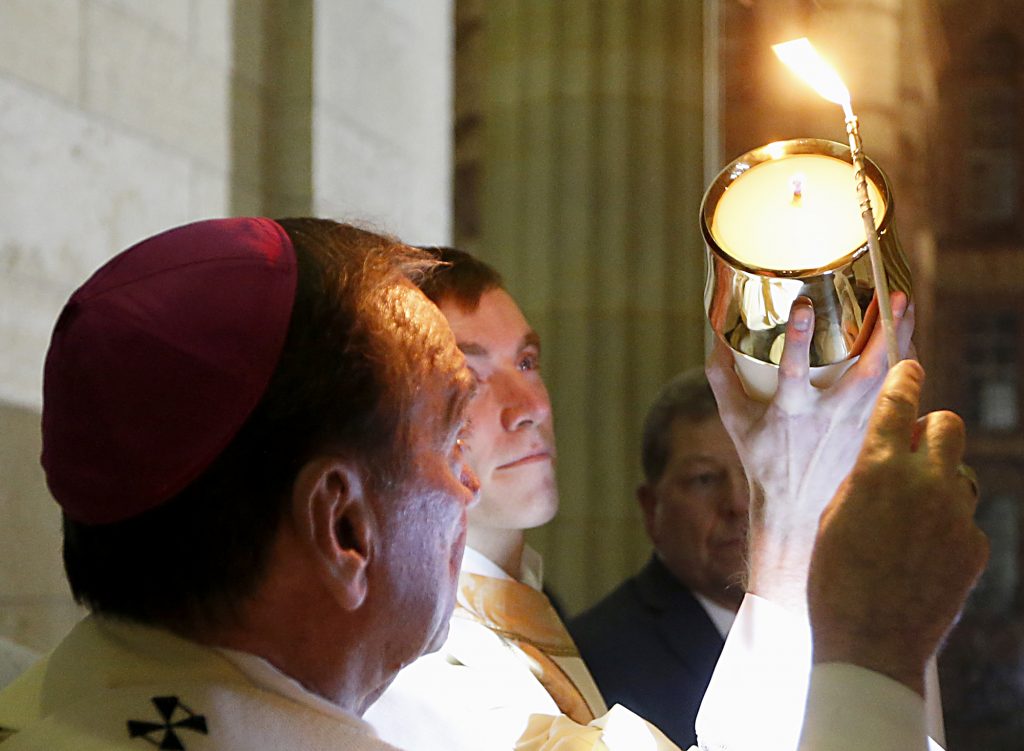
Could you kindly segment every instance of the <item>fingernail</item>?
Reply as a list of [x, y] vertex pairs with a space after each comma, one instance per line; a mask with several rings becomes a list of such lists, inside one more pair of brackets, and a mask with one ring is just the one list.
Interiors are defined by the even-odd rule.
[[810, 328], [812, 317], [812, 307], [805, 305], [799, 305], [794, 307], [792, 314], [792, 320], [794, 329], [801, 332], [806, 332]]
[[901, 318], [906, 311], [907, 305], [907, 300], [905, 296], [899, 295], [893, 300], [892, 309], [894, 317]]

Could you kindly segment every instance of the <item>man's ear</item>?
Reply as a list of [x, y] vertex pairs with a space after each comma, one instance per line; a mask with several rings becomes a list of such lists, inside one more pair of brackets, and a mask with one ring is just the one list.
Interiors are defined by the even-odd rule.
[[315, 559], [328, 587], [344, 610], [355, 610], [361, 606], [367, 595], [368, 583], [368, 567], [372, 559], [376, 537], [375, 519], [366, 496], [363, 471], [358, 463], [337, 456], [315, 458], [300, 470], [293, 488], [293, 512], [295, 526]]
[[649, 538], [654, 543], [655, 519], [657, 500], [654, 490], [649, 484], [645, 482], [637, 486], [635, 495], [642, 512], [644, 525], [646, 531]]

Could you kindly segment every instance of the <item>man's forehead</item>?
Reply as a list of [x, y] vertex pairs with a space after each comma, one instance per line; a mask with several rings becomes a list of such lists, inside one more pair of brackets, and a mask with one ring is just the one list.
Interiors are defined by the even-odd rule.
[[700, 460], [729, 460], [738, 457], [733, 443], [717, 414], [712, 414], [696, 419], [681, 417], [675, 417], [670, 425], [668, 448], [671, 456], [683, 461]]
[[468, 357], [485, 357], [499, 354], [516, 353], [528, 348], [540, 349], [541, 343], [539, 334], [532, 328], [513, 298], [504, 289], [494, 288], [484, 293], [474, 308], [470, 309], [455, 300], [442, 300], [439, 306], [455, 335], [458, 347]]
[[453, 299], [441, 299], [439, 306], [459, 340], [473, 341], [488, 340], [500, 337], [513, 337], [517, 339], [532, 329], [518, 305], [508, 292], [500, 288], [493, 288], [482, 294], [475, 307], [470, 309]]

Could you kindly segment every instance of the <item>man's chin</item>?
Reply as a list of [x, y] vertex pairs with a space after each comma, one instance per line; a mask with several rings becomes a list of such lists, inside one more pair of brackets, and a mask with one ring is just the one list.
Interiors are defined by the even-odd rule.
[[559, 502], [557, 484], [554, 473], [550, 468], [544, 469], [538, 468], [533, 471], [519, 473], [519, 476], [508, 476], [495, 483], [492, 495], [503, 498], [507, 503], [513, 503], [525, 513], [535, 518], [547, 515], [546, 521], [553, 517], [558, 510]]
[[450, 629], [450, 617], [444, 620], [438, 627], [427, 644], [423, 654], [430, 654], [438, 651], [444, 644], [447, 640]]
[[557, 514], [559, 505], [557, 497], [547, 505], [547, 507], [540, 510], [537, 517], [531, 527], [533, 528], [542, 526], [552, 521]]
[[559, 503], [557, 495], [549, 492], [541, 492], [525, 497], [519, 508], [514, 524], [517, 528], [524, 530], [533, 529], [544, 525], [552, 521], [557, 514]]

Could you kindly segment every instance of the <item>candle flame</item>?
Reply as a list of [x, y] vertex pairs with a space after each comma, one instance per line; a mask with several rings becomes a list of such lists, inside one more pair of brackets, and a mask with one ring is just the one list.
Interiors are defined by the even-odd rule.
[[815, 49], [806, 37], [774, 45], [772, 49], [782, 62], [815, 90], [822, 97], [841, 106], [846, 110], [850, 110], [850, 93], [837, 72]]

